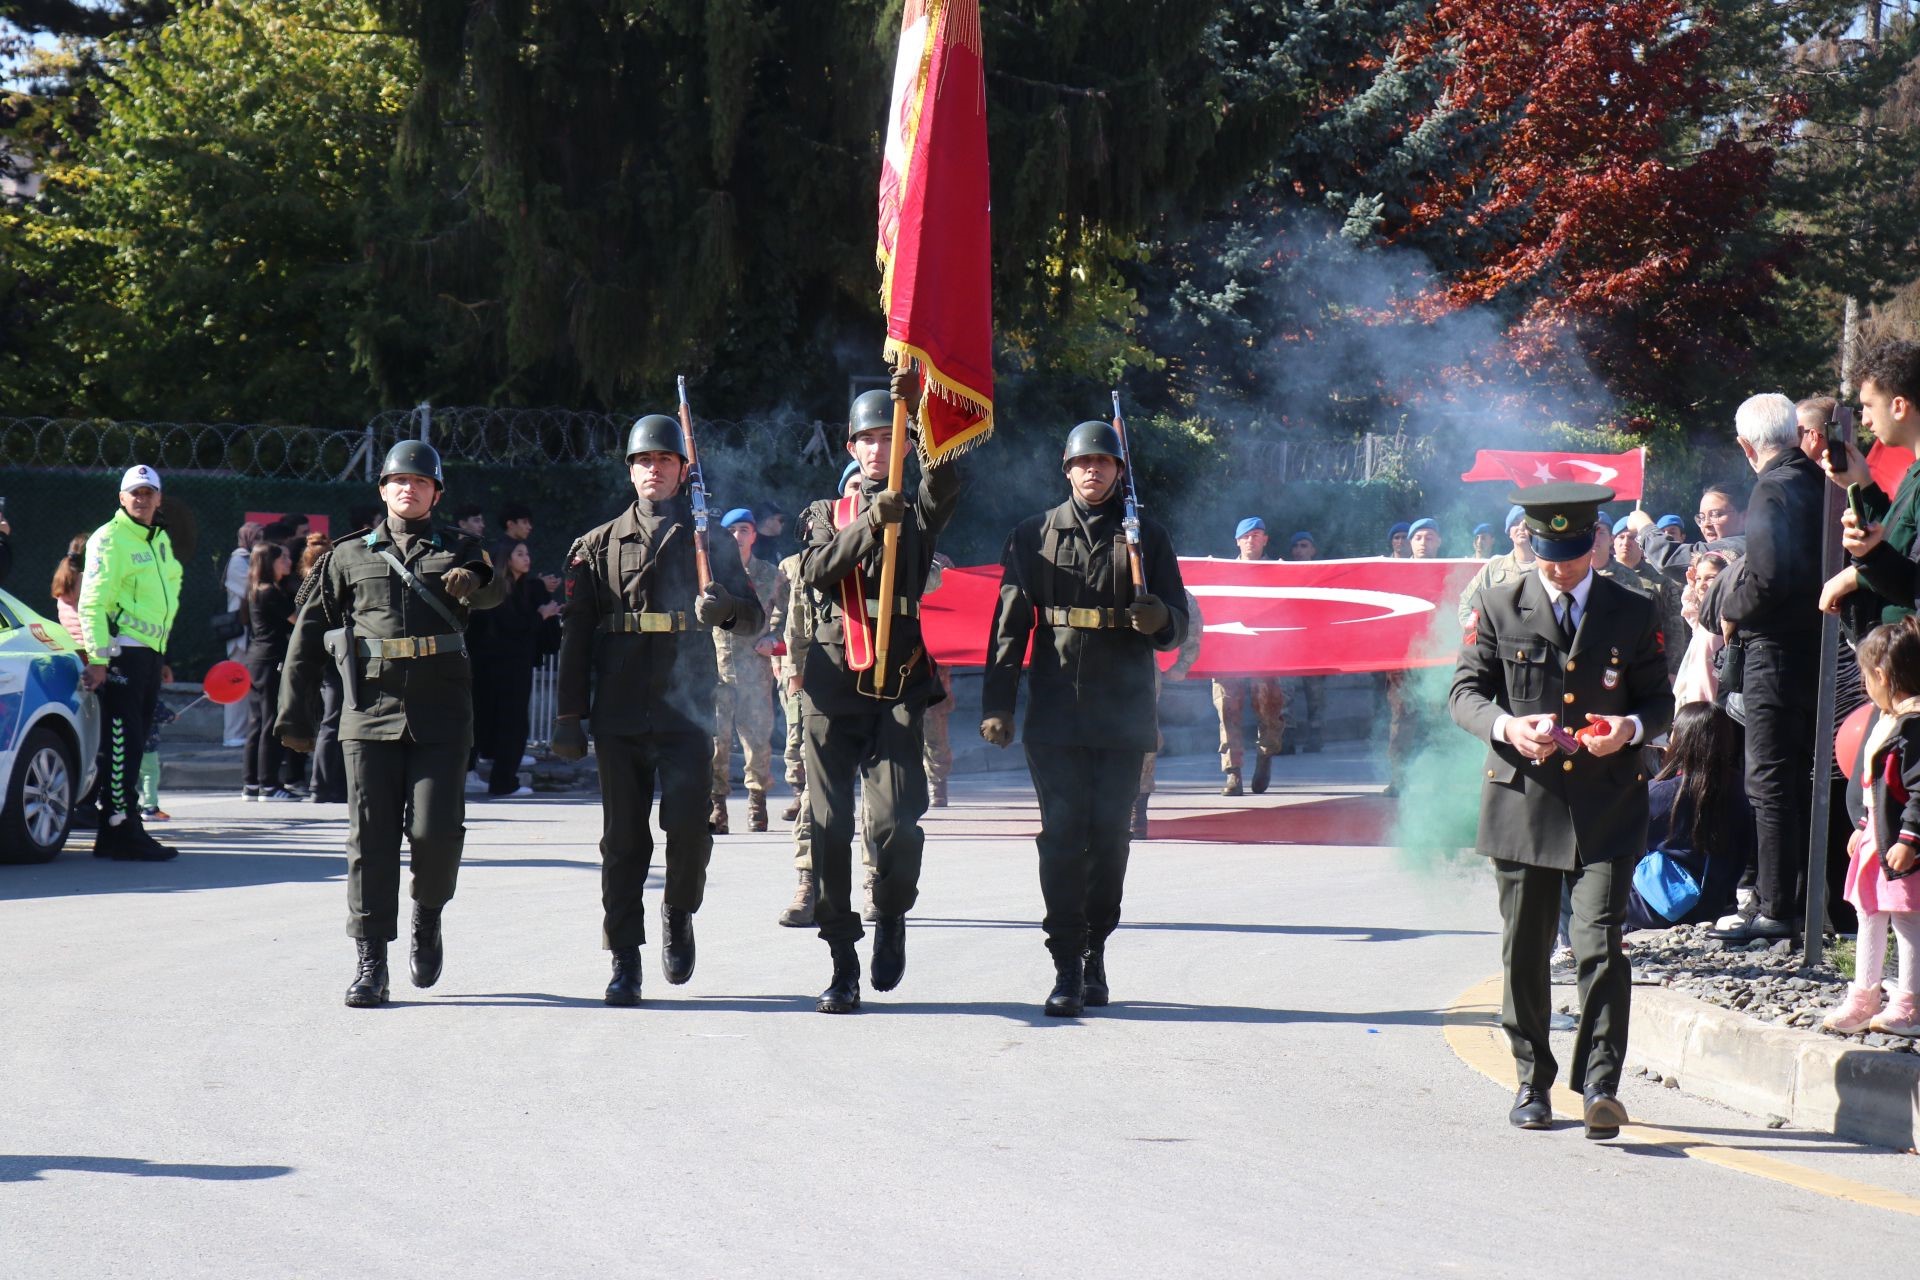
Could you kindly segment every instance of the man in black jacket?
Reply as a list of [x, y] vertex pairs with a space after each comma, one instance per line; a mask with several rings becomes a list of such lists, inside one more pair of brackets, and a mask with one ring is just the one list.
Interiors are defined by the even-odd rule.
[[1003, 552], [1003, 582], [992, 625], [984, 682], [982, 736], [995, 746], [1009, 746], [1019, 680], [1033, 632], [1029, 705], [1022, 735], [1042, 814], [1038, 846], [1048, 948], [1053, 954], [1057, 981], [1044, 1006], [1047, 1016], [1077, 1017], [1085, 1006], [1109, 1003], [1103, 947], [1118, 924], [1134, 808], [1143, 760], [1157, 745], [1156, 653], [1178, 649], [1187, 631], [1186, 594], [1170, 540], [1159, 524], [1142, 520], [1140, 536], [1144, 587], [1134, 587], [1123, 523], [1121, 440], [1111, 423], [1089, 420], [1071, 431], [1062, 460], [1071, 493], [1068, 501], [1015, 527]]
[[1771, 393], [1750, 397], [1736, 411], [1736, 428], [1742, 450], [1759, 477], [1749, 501], [1746, 518], [1746, 555], [1722, 601], [1722, 628], [1729, 641], [1744, 646], [1742, 695], [1746, 728], [1747, 786], [1757, 830], [1757, 916], [1718, 933], [1730, 939], [1792, 937], [1804, 889], [1813, 753], [1813, 724], [1820, 638], [1821, 546], [1825, 491], [1822, 471], [1800, 448], [1795, 406], [1785, 395]]
[[765, 627], [764, 613], [735, 552], [711, 555], [712, 581], [702, 588], [697, 581], [692, 511], [684, 491], [689, 458], [679, 422], [660, 414], [640, 418], [629, 433], [626, 458], [637, 500], [620, 516], [576, 540], [568, 558], [552, 750], [561, 759], [578, 760], [587, 752], [582, 717], [593, 725], [603, 807], [603, 944], [612, 954], [613, 977], [604, 995], [607, 1005], [637, 1006], [641, 993], [639, 948], [645, 941], [644, 891], [654, 850], [648, 817], [657, 777], [667, 862], [662, 910], [664, 975], [670, 984], [686, 983], [696, 963], [692, 916], [702, 904], [713, 839], [706, 823], [718, 668], [710, 628], [757, 636]]

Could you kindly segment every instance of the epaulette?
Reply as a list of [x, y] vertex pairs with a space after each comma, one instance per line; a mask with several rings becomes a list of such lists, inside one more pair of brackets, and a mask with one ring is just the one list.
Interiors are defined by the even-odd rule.
[[362, 537], [372, 531], [372, 526], [368, 526], [331, 539], [330, 547], [337, 547], [353, 539]]

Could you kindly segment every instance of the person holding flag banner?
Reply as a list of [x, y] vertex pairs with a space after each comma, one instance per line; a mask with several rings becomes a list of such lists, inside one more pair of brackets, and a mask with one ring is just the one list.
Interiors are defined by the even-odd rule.
[[[905, 972], [905, 917], [916, 901], [928, 794], [922, 753], [924, 708], [945, 693], [919, 632], [920, 605], [937, 538], [956, 512], [962, 483], [955, 460], [992, 433], [990, 201], [982, 34], [978, 0], [906, 0], [878, 184], [878, 257], [887, 330], [884, 353], [896, 367], [890, 392], [865, 392], [850, 411], [847, 447], [861, 471], [860, 492], [811, 506], [798, 574], [818, 602], [801, 683], [814, 873], [818, 889], [814, 920], [833, 957], [832, 979], [816, 1005], [824, 1013], [849, 1013], [860, 1007], [857, 943], [864, 930], [850, 899], [854, 781], [861, 779], [877, 874], [872, 893], [876, 929], [869, 980], [878, 991], [892, 990]], [[908, 420], [920, 410], [918, 449], [926, 480], [917, 496], [904, 492]]]

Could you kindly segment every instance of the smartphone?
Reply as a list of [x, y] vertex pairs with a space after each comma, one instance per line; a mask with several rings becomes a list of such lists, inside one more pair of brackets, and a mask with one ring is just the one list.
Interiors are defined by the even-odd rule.
[[1847, 485], [1846, 492], [1847, 504], [1854, 516], [1857, 526], [1864, 530], [1869, 523], [1864, 511], [1862, 503], [1862, 490], [1859, 484], [1855, 483]]
[[1827, 425], [1826, 444], [1829, 459], [1843, 464], [1847, 458], [1847, 445], [1854, 443], [1857, 436], [1856, 420], [1852, 406], [1841, 404], [1836, 407]]

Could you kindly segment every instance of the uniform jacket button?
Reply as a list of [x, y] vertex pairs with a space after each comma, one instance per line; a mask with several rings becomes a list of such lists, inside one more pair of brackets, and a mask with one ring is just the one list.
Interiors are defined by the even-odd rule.
[[1568, 772], [1572, 771], [1573, 767], [1573, 761], [1570, 759], [1563, 762], [1563, 771]]
[[1575, 701], [1575, 694], [1571, 692], [1568, 692], [1563, 695], [1563, 703], [1570, 704]]
[[1565, 663], [1565, 668], [1567, 671], [1571, 671], [1575, 670], [1576, 666], [1575, 662], [1570, 659]]

